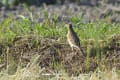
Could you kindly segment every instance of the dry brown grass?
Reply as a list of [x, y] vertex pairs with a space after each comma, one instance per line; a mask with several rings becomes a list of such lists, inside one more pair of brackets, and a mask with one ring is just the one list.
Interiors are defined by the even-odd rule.
[[[115, 67], [118, 71], [120, 68], [120, 63], [119, 65], [120, 59], [120, 54], [119, 47], [114, 49], [114, 48], [111, 47], [111, 43], [109, 46], [110, 47], [103, 46], [105, 47], [100, 47], [102, 48], [98, 50], [100, 50], [104, 52], [104, 53], [100, 58], [102, 59], [99, 59], [95, 56], [98, 56], [95, 54], [98, 49], [96, 48], [94, 46], [89, 48], [88, 44], [87, 42], [87, 46], [82, 47], [86, 55], [85, 57], [81, 56], [78, 52], [76, 55], [72, 56], [70, 55], [73, 54], [74, 54], [68, 44], [64, 43], [62, 43], [58, 41], [52, 39], [44, 38], [39, 38], [37, 45], [36, 44], [34, 39], [36, 38], [29, 36], [31, 37], [23, 38], [19, 39], [14, 42], [14, 44], [12, 44], [9, 46], [4, 48], [3, 51], [4, 52], [5, 52], [4, 56], [2, 58], [2, 63], [5, 64], [3, 68], [7, 68], [9, 74], [14, 74], [19, 66], [22, 68], [26, 68], [26, 67], [31, 60], [34, 55], [38, 55], [40, 56], [38, 62], [38, 63], [41, 68], [45, 68], [54, 72], [55, 71], [59, 71], [59, 69], [64, 69], [66, 73], [70, 75], [75, 74], [73, 75], [78, 75], [81, 73], [87, 73], [90, 71], [96, 71], [98, 67], [102, 70], [110, 70]], [[92, 44], [90, 43], [90, 45], [94, 45]], [[113, 43], [112, 46], [114, 46]], [[114, 42], [115, 44], [115, 41]]]

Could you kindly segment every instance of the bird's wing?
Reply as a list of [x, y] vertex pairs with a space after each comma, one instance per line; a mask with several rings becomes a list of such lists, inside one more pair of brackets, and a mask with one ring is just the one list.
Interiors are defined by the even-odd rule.
[[80, 40], [76, 33], [72, 34], [71, 36], [73, 39], [73, 44], [74, 44], [79, 47], [80, 47]]

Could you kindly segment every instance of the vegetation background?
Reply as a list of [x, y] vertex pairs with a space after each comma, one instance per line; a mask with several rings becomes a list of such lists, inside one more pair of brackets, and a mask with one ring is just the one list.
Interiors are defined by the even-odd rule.
[[[120, 80], [120, 0], [0, 0], [0, 80]], [[67, 30], [65, 25], [70, 22], [73, 24], [75, 32], [76, 32], [80, 39], [82, 48], [85, 53], [85, 57], [80, 56], [79, 53], [73, 56], [70, 55], [75, 52], [72, 52], [70, 47], [67, 42], [66, 39]]]

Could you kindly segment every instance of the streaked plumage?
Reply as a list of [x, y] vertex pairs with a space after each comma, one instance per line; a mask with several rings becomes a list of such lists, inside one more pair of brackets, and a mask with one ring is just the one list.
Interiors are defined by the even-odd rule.
[[75, 48], [81, 51], [83, 55], [83, 52], [80, 45], [80, 39], [79, 38], [73, 29], [71, 22], [69, 25], [68, 23], [67, 29], [68, 27], [67, 39], [70, 46], [71, 46], [72, 50], [74, 50], [74, 48]]

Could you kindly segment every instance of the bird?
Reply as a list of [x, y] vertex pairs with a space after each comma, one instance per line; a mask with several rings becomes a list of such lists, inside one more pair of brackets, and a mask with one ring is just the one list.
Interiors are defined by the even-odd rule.
[[81, 54], [84, 55], [84, 53], [82, 49], [80, 44], [80, 40], [79, 37], [78, 37], [76, 32], [75, 32], [71, 23], [70, 22], [67, 26], [68, 31], [67, 36], [67, 40], [69, 44], [72, 49], [73, 52], [74, 50], [74, 48], [79, 50], [80, 52], [81, 50]]

